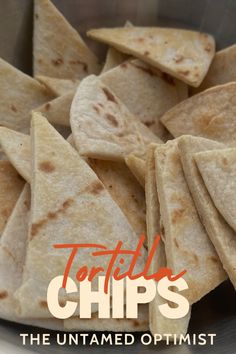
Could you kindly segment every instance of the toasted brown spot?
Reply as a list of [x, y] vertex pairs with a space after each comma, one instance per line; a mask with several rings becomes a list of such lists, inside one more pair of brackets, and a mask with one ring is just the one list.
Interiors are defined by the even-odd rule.
[[228, 165], [228, 161], [227, 158], [223, 157], [222, 160], [223, 165], [227, 166]]
[[145, 125], [148, 127], [152, 126], [155, 122], [153, 120], [145, 122]]
[[1, 214], [4, 218], [8, 218], [11, 212], [9, 209], [5, 208], [1, 210]]
[[175, 84], [174, 80], [171, 76], [166, 73], [163, 72], [161, 76], [163, 80], [167, 82], [167, 83], [172, 85], [175, 86]]
[[149, 56], [150, 54], [150, 52], [149, 51], [145, 51], [144, 54], [145, 56]]
[[23, 205], [24, 203], [24, 206], [28, 209], [26, 210], [30, 210], [30, 203], [28, 201], [24, 201]]
[[189, 70], [178, 70], [178, 73], [185, 76], [188, 76], [190, 72]]
[[211, 261], [214, 263], [218, 263], [220, 261], [216, 258], [218, 257], [213, 256], [210, 256], [209, 259]]
[[8, 297], [8, 292], [7, 291], [3, 291], [1, 292], [0, 293], [0, 300], [2, 300]]
[[31, 239], [36, 235], [46, 222], [46, 220], [42, 220], [37, 223], [33, 223], [31, 227]]
[[102, 108], [104, 108], [104, 105], [102, 103], [98, 103], [98, 105]]
[[[66, 209], [72, 205], [74, 201], [73, 200], [72, 198], [68, 198], [62, 205], [64, 210], [65, 209]], [[61, 211], [60, 209], [59, 211]]]
[[38, 63], [41, 64], [43, 63], [43, 60], [42, 59], [38, 59]]
[[139, 42], [143, 42], [145, 40], [143, 39], [145, 38], [141, 37], [136, 40]]
[[61, 58], [57, 58], [59, 59], [52, 59], [51, 61], [54, 66], [59, 66], [63, 64], [63, 59]]
[[178, 54], [177, 54], [174, 59], [176, 63], [180, 63], [180, 62], [184, 60], [182, 59], [184, 59], [182, 55]]
[[49, 212], [47, 215], [49, 219], [55, 219], [57, 214], [53, 212]]
[[83, 66], [83, 70], [86, 72], [88, 72], [88, 67], [87, 63], [83, 62], [79, 60], [71, 60], [70, 59], [69, 64], [74, 65], [79, 65]]
[[195, 254], [193, 254], [194, 259], [197, 264], [199, 260], [197, 255]]
[[55, 166], [49, 161], [43, 161], [45, 162], [41, 162], [39, 165], [39, 169], [44, 172], [46, 173], [50, 173], [54, 171], [55, 170]]
[[140, 324], [138, 320], [134, 320], [132, 321], [133, 323], [134, 328], [135, 327], [139, 327]]
[[209, 44], [203, 49], [207, 52], [210, 52], [212, 49], [211, 45]]
[[113, 126], [117, 127], [118, 125], [118, 121], [117, 123], [116, 117], [111, 114], [107, 113], [105, 117], [106, 117], [107, 121], [109, 121], [109, 124], [110, 122]]
[[45, 301], [40, 301], [39, 304], [41, 308], [47, 308], [48, 306], [47, 302]]
[[100, 114], [100, 111], [98, 106], [94, 105], [93, 106], [94, 111], [95, 110], [97, 114]]
[[178, 247], [179, 249], [179, 245], [175, 237], [174, 239], [174, 243], [177, 249]]
[[11, 110], [14, 112], [17, 112], [17, 108], [12, 104], [11, 106]]
[[105, 87], [103, 87], [103, 91], [109, 101], [111, 101], [115, 103], [117, 103], [117, 102], [114, 95], [113, 96], [112, 92]]
[[45, 111], [49, 111], [51, 107], [51, 104], [50, 103], [46, 103], [44, 107], [45, 109]]
[[108, 188], [111, 189], [114, 187], [111, 185], [109, 185]]
[[120, 66], [123, 68], [127, 68], [128, 66], [126, 62], [123, 62]]
[[90, 193], [94, 195], [98, 195], [100, 192], [104, 190], [104, 187], [101, 182], [97, 181], [94, 182], [87, 187], [86, 190]]
[[36, 20], [37, 18], [38, 20], [39, 16], [36, 12], [35, 17]]
[[175, 224], [179, 222], [179, 221], [182, 217], [184, 215], [185, 209], [175, 209], [172, 214], [172, 223]]

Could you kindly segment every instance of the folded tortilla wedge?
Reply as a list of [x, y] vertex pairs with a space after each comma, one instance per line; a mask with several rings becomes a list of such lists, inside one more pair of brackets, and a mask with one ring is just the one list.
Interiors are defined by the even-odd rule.
[[12, 212], [14, 208], [15, 204], [18, 199], [24, 185], [24, 181], [14, 168], [12, 166], [9, 161], [1, 160], [0, 163], [0, 238], [8, 219]]
[[[137, 242], [137, 236], [122, 212], [113, 200], [108, 192], [88, 165], [71, 146], [42, 116], [35, 114], [32, 121], [33, 166], [31, 188], [31, 205], [30, 228], [28, 243], [27, 254], [22, 284], [15, 294], [20, 304], [19, 315], [23, 317], [30, 317], [33, 312], [35, 317], [44, 318], [51, 317], [47, 307], [46, 295], [49, 282], [56, 276], [63, 274], [70, 254], [69, 250], [54, 249], [54, 244], [95, 243], [103, 244], [110, 249], [114, 249], [118, 241], [122, 239], [127, 249], [133, 249]], [[99, 266], [106, 269], [108, 260], [104, 257], [92, 257], [91, 250], [83, 249], [72, 266], [69, 276], [76, 281], [76, 274], [79, 267], [86, 265], [89, 269], [93, 266]], [[135, 271], [142, 271], [147, 253], [143, 247], [142, 252], [143, 256], [138, 261]], [[127, 270], [127, 264], [122, 264], [121, 271]], [[92, 307], [92, 312], [96, 312], [96, 307]], [[78, 301], [78, 294], [73, 297]], [[59, 299], [64, 300], [64, 295]]]
[[125, 156], [131, 153], [141, 156], [145, 156], [147, 145], [151, 142], [162, 142], [150, 130], [137, 119], [132, 114], [126, 107], [104, 83], [97, 76], [90, 76], [82, 81], [79, 86], [72, 102], [70, 119], [72, 132], [75, 144], [79, 152], [82, 156], [106, 160], [123, 160]]
[[183, 276], [187, 283], [189, 288], [185, 291], [185, 295], [188, 299], [190, 304], [195, 303], [225, 280], [226, 276], [221, 263], [213, 245], [210, 240], [200, 220], [193, 200], [188, 188], [182, 168], [178, 146], [178, 138], [157, 147], [155, 151], [156, 177], [158, 194], [160, 205], [160, 210], [163, 226], [163, 237], [165, 245], [165, 249], [168, 268], [172, 269], [173, 274], [178, 274], [185, 269], [187, 273]]
[[0, 117], [0, 124], [9, 128], [27, 133], [29, 132], [30, 122], [30, 111], [36, 107], [50, 100], [55, 97], [46, 88], [37, 81], [12, 66], [0, 58], [0, 80], [1, 94]]
[[192, 93], [196, 93], [217, 85], [225, 84], [226, 83], [236, 81], [236, 66], [235, 62], [236, 50], [236, 45], [231, 46], [217, 52], [211, 64], [208, 72], [201, 85], [197, 88], [192, 89]]
[[48, 90], [52, 92], [53, 95], [57, 97], [62, 96], [70, 92], [71, 91], [75, 91], [80, 82], [79, 80], [74, 79], [61, 79], [49, 77], [47, 76], [40, 75], [35, 77], [41, 84], [45, 85]]
[[216, 207], [225, 219], [228, 224], [236, 231], [236, 202], [235, 198], [236, 182], [236, 149], [234, 148], [229, 149], [213, 150], [200, 152], [194, 155], [194, 158], [197, 164], [199, 170], [204, 181], [204, 183]]
[[34, 76], [41, 75], [65, 79], [80, 79], [92, 73], [98, 73], [100, 68], [96, 57], [83, 41], [79, 34], [67, 21], [52, 3], [48, 0], [34, 0], [34, 28], [33, 45], [34, 67]]
[[236, 89], [236, 82], [226, 84], [214, 87], [191, 97], [177, 105], [166, 113], [164, 115], [160, 120], [175, 138], [184, 134], [199, 136], [219, 141], [228, 144], [235, 144], [236, 140], [236, 117], [235, 113], [236, 97], [235, 93]]
[[151, 27], [131, 27], [129, 28], [108, 28], [94, 29], [87, 32], [88, 36], [94, 39], [105, 43], [123, 52], [134, 56], [183, 81], [192, 86], [196, 87], [200, 85], [206, 74], [215, 52], [215, 43], [213, 37], [207, 34], [198, 32], [180, 29]]
[[225, 270], [227, 273], [235, 288], [236, 288], [236, 259], [235, 255], [236, 245], [236, 235], [233, 229], [227, 224], [225, 220], [215, 207], [202, 179], [194, 159], [194, 154], [205, 151], [219, 149], [225, 149], [224, 145], [214, 141], [202, 138], [189, 136], [185, 136], [179, 139], [179, 146], [181, 153], [181, 159], [186, 179], [190, 190], [195, 202], [196, 207], [208, 234], [216, 250]]
[[137, 59], [127, 61], [115, 68], [101, 75], [100, 77], [103, 83], [109, 87], [114, 93], [127, 107], [133, 115], [154, 132], [158, 137], [164, 141], [170, 139], [170, 135], [166, 129], [160, 121], [160, 119], [163, 114], [182, 100], [188, 98], [188, 92], [187, 85], [180, 81], [171, 77], [165, 73], [164, 73]]
[[[154, 152], [157, 146], [156, 144], [152, 144], [148, 149], [147, 156], [147, 167], [145, 188], [147, 213], [147, 227], [148, 247], [151, 248], [156, 236], [161, 234], [160, 219], [160, 207], [157, 192], [155, 170], [155, 163]], [[155, 298], [149, 305], [149, 317], [150, 329], [153, 334], [160, 333], [158, 334], [173, 333], [177, 335], [181, 334], [185, 335], [187, 331], [190, 318], [191, 311], [183, 318], [175, 320], [172, 319], [168, 319], [161, 314], [158, 307], [166, 302], [162, 297], [157, 294]], [[152, 262], [150, 271], [153, 273], [157, 272], [161, 268], [167, 266], [166, 259], [164, 241], [160, 239], [155, 257]]]
[[146, 164], [145, 160], [142, 159], [132, 154], [130, 154], [125, 158], [125, 162], [128, 167], [143, 188], [145, 187], [145, 178]]

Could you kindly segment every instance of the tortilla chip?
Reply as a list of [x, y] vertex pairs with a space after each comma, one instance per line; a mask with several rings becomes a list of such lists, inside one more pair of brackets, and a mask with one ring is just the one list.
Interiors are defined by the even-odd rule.
[[70, 118], [73, 137], [79, 153], [83, 156], [105, 160], [123, 160], [125, 156], [131, 153], [140, 156], [144, 156], [146, 151], [146, 146], [151, 142], [161, 142], [149, 129], [133, 116], [130, 112], [114, 94], [108, 87], [104, 85], [100, 79], [95, 76], [90, 76], [82, 81], [78, 88], [73, 100], [71, 108], [71, 114]]
[[92, 73], [98, 73], [100, 68], [96, 57], [83, 41], [79, 34], [67, 21], [52, 3], [48, 0], [35, 0], [34, 13], [34, 37], [33, 41], [34, 63], [34, 76], [43, 75], [57, 78], [68, 79], [81, 79]]
[[36, 107], [53, 98], [54, 96], [49, 93], [45, 87], [38, 82], [12, 66], [0, 58], [0, 80], [1, 94], [0, 117], [0, 124], [9, 128], [26, 133], [29, 132], [30, 122], [30, 111]]
[[40, 327], [56, 330], [63, 330], [63, 322], [55, 319], [50, 319], [42, 320], [36, 319], [32, 320], [30, 319], [26, 320], [16, 316], [18, 303], [14, 297], [14, 294], [21, 282], [25, 258], [27, 241], [30, 201], [30, 190], [29, 185], [26, 185], [21, 193], [19, 198], [9, 219], [2, 235], [0, 247], [0, 318], [10, 321]]
[[130, 28], [108, 28], [96, 29], [88, 31], [88, 36], [94, 39], [105, 43], [123, 52], [134, 56], [183, 81], [192, 86], [196, 87], [200, 85], [206, 74], [215, 52], [215, 42], [213, 37], [207, 34], [188, 30], [168, 28], [149, 27], [132, 27]]
[[146, 162], [140, 158], [132, 154], [130, 154], [125, 158], [125, 162], [128, 167], [135, 177], [140, 184], [144, 189], [145, 186], [145, 176], [146, 166]]
[[127, 167], [124, 162], [118, 162], [97, 160], [93, 160], [89, 159], [89, 164], [110, 194], [113, 199], [123, 212], [132, 227], [136, 233], [139, 238], [141, 234], [146, 235], [146, 214], [145, 195], [143, 189]]
[[125, 61], [129, 58], [129, 56], [122, 53], [114, 48], [110, 47], [107, 52], [106, 59], [104, 66], [101, 73], [104, 73], [114, 68], [119, 65]]
[[[29, 233], [27, 254], [22, 284], [17, 291], [16, 296], [20, 304], [20, 317], [27, 317], [34, 316], [40, 318], [47, 318], [51, 316], [46, 305], [47, 286], [54, 277], [64, 273], [64, 269], [69, 256], [70, 252], [63, 252], [59, 249], [54, 249], [53, 245], [60, 243], [78, 243], [78, 234], [80, 243], [87, 243], [96, 239], [96, 243], [105, 244], [108, 249], [114, 249], [118, 240], [122, 240], [126, 248], [133, 249], [137, 241], [137, 237], [124, 215], [115, 203], [108, 192], [87, 164], [70, 145], [42, 116], [35, 114], [32, 120], [33, 157], [33, 170], [31, 186], [31, 204], [30, 233]], [[70, 277], [75, 280], [78, 268], [86, 263], [89, 270], [93, 266], [107, 267], [107, 261], [106, 257], [93, 258], [90, 250], [84, 249], [80, 256], [72, 266], [70, 273]], [[143, 247], [141, 257], [138, 261], [135, 271], [141, 271], [145, 265], [146, 252]], [[125, 264], [120, 266], [122, 272], [127, 270]], [[92, 307], [92, 312], [96, 312], [96, 307]], [[40, 256], [35, 263], [36, 254]], [[50, 267], [48, 267], [48, 259], [50, 259]], [[78, 293], [74, 298], [78, 301]]]
[[155, 151], [155, 155], [157, 186], [158, 194], [160, 205], [160, 212], [163, 224], [165, 249], [168, 268], [172, 270], [174, 275], [184, 270], [187, 271], [184, 277], [189, 287], [185, 294], [191, 304], [196, 302], [225, 280], [226, 276], [216, 252], [200, 220], [192, 198], [187, 185], [182, 168], [178, 146], [178, 139], [167, 142], [165, 145], [159, 145]]
[[223, 216], [228, 224], [236, 231], [236, 219], [235, 215], [236, 209], [236, 202], [234, 193], [236, 189], [236, 149], [226, 149], [222, 150], [215, 150], [200, 152], [194, 155], [195, 160], [199, 169], [205, 185], [213, 201], [215, 206], [218, 210]]
[[[157, 146], [156, 144], [152, 144], [148, 149], [147, 158], [147, 169], [145, 189], [146, 195], [147, 217], [147, 225], [148, 247], [150, 250], [157, 235], [160, 235], [161, 228], [160, 225], [160, 209], [157, 192], [155, 172], [155, 165], [154, 152]], [[157, 293], [154, 300], [149, 304], [149, 317], [150, 329], [152, 334], [157, 334], [173, 333], [177, 335], [181, 334], [185, 335], [187, 331], [191, 313], [191, 311], [183, 318], [175, 320], [164, 317], [159, 310], [159, 306], [167, 302]], [[166, 266], [166, 262], [165, 247], [163, 241], [160, 239], [155, 256], [152, 261], [150, 272], [153, 273], [157, 272], [161, 268]]]
[[78, 86], [80, 82], [79, 80], [67, 79], [62, 79], [54, 78], [46, 76], [36, 76], [36, 79], [48, 89], [53, 95], [57, 97], [62, 96], [72, 91], [75, 91]]
[[17, 172], [8, 161], [1, 160], [0, 163], [0, 237], [8, 219], [12, 212], [24, 185], [24, 181]]
[[[235, 255], [236, 245], [236, 235], [230, 226], [226, 223], [224, 219], [215, 207], [207, 190], [194, 160], [194, 154], [202, 151], [218, 149], [224, 149], [225, 145], [206, 139], [188, 136], [186, 136], [179, 139], [179, 146], [181, 153], [181, 157], [185, 175], [190, 190], [194, 199], [196, 207], [203, 223], [210, 238], [226, 271], [234, 286], [236, 289], [236, 259]], [[212, 259], [213, 263], [216, 259]]]
[[226, 83], [236, 81], [236, 65], [235, 61], [236, 53], [236, 44], [226, 48], [222, 50], [217, 52], [211, 64], [208, 72], [201, 85], [197, 89], [193, 89], [191, 93], [196, 93], [217, 85], [225, 84]]
[[31, 146], [30, 139], [29, 135], [14, 131], [4, 127], [0, 127], [0, 144], [4, 152], [11, 163], [19, 174], [30, 184], [31, 178]]
[[183, 99], [187, 98], [188, 94], [187, 85], [167, 75], [139, 60], [135, 59], [126, 62], [100, 76], [103, 83], [108, 86], [121, 101], [125, 104], [132, 114], [153, 131], [158, 137], [164, 141], [169, 140], [171, 137], [169, 133], [160, 121], [160, 119], [164, 113], [177, 104]]
[[161, 119], [162, 122], [175, 138], [176, 137], [186, 134], [199, 136], [215, 140], [228, 144], [235, 144], [236, 140], [236, 117], [235, 113], [236, 99], [236, 82], [218, 86], [211, 88], [180, 103], [165, 114]]
[[70, 110], [72, 101], [76, 91], [72, 91], [68, 93], [53, 100], [42, 105], [41, 106], [34, 109], [34, 112], [42, 113], [48, 120], [49, 122], [53, 124], [57, 124], [66, 126], [70, 126]]

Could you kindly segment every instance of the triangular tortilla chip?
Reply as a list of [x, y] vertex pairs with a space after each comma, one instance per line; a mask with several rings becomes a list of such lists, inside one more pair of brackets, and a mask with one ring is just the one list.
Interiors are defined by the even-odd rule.
[[[53, 245], [60, 243], [79, 243], [85, 243], [89, 242], [103, 244], [109, 249], [114, 249], [119, 239], [123, 241], [126, 249], [133, 249], [137, 242], [137, 237], [124, 215], [115, 203], [96, 175], [87, 164], [70, 145], [42, 116], [35, 114], [32, 120], [33, 160], [33, 170], [31, 186], [31, 212], [27, 254], [22, 285], [17, 291], [16, 296], [20, 303], [20, 316], [25, 317], [33, 316], [42, 318], [50, 317], [46, 302], [47, 288], [50, 281], [56, 276], [63, 274], [70, 253], [59, 249], [54, 249]], [[100, 266], [106, 269], [108, 260], [104, 257], [92, 257], [91, 250], [83, 249], [70, 271], [70, 277], [76, 281], [76, 275], [78, 268], [86, 264], [89, 270], [92, 266]], [[138, 261], [135, 271], [140, 272], [145, 265], [146, 252], [143, 247], [142, 256]], [[120, 265], [122, 272], [127, 270], [127, 264]], [[74, 298], [78, 301], [78, 293]], [[97, 308], [92, 308], [93, 313]]]
[[181, 153], [181, 158], [187, 182], [195, 202], [196, 207], [203, 223], [210, 238], [219, 256], [224, 268], [228, 274], [235, 288], [236, 288], [236, 259], [235, 255], [236, 245], [236, 235], [230, 226], [226, 223], [224, 219], [215, 207], [205, 186], [194, 159], [194, 154], [203, 151], [214, 149], [224, 149], [225, 145], [206, 139], [188, 136], [186, 136], [179, 139], [179, 146]]
[[236, 140], [236, 119], [235, 110], [236, 100], [235, 96], [236, 86], [236, 82], [218, 86], [211, 88], [180, 103], [165, 114], [161, 119], [162, 122], [175, 138], [184, 134], [199, 136], [219, 141], [228, 144], [235, 144]]
[[157, 186], [160, 208], [161, 217], [163, 221], [165, 249], [168, 268], [172, 269], [174, 275], [184, 270], [187, 271], [184, 277], [189, 287], [185, 294], [191, 304], [199, 300], [208, 293], [225, 280], [226, 276], [221, 263], [215, 250], [200, 220], [192, 198], [187, 185], [182, 168], [178, 146], [178, 140], [173, 140], [163, 145], [159, 145], [155, 151], [155, 155]]
[[18, 303], [14, 297], [14, 294], [21, 282], [25, 258], [27, 242], [30, 201], [30, 189], [29, 185], [26, 185], [23, 190], [19, 198], [9, 219], [2, 235], [0, 247], [0, 318], [11, 321], [34, 326], [58, 330], [63, 330], [63, 322], [58, 320], [51, 319], [43, 320], [26, 320], [16, 316]]
[[29, 135], [14, 131], [4, 127], [0, 127], [0, 144], [4, 152], [11, 163], [15, 168], [18, 173], [30, 184], [31, 178], [31, 146], [30, 139]]
[[[163, 142], [171, 138], [169, 133], [160, 121], [160, 119], [164, 113], [177, 104], [183, 99], [187, 98], [187, 85], [158, 70], [151, 67], [145, 63], [137, 59], [126, 61], [126, 62], [100, 76], [103, 83], [109, 87], [115, 94], [127, 107], [133, 115], [154, 132]], [[183, 91], [185, 91], [185, 94], [183, 98]]]
[[131, 114], [127, 108], [101, 80], [95, 76], [90, 76], [82, 81], [78, 88], [73, 100], [71, 108], [71, 114], [70, 119], [73, 137], [79, 153], [83, 156], [105, 160], [123, 160], [125, 156], [133, 152], [134, 153], [141, 156], [145, 155], [147, 145], [151, 142], [161, 142], [150, 130]]
[[[148, 148], [147, 159], [147, 168], [145, 188], [147, 211], [147, 226], [148, 246], [149, 250], [152, 247], [155, 237], [160, 234], [161, 229], [160, 224], [160, 207], [157, 192], [155, 172], [155, 165], [154, 152], [157, 146], [158, 145], [153, 144]], [[150, 329], [153, 335], [157, 333], [160, 334], [170, 333], [178, 335], [181, 334], [185, 335], [187, 331], [191, 313], [191, 311], [183, 318], [174, 320], [163, 317], [159, 310], [159, 306], [167, 302], [162, 297], [156, 294], [155, 299], [149, 304], [149, 315]], [[153, 273], [157, 272], [161, 267], [166, 267], [166, 262], [165, 247], [163, 241], [160, 239], [154, 259], [152, 260], [150, 272]]]
[[145, 160], [143, 160], [140, 158], [132, 154], [130, 154], [125, 158], [125, 162], [128, 167], [143, 188], [145, 187], [145, 178], [146, 164]]
[[206, 187], [215, 205], [218, 210], [223, 216], [228, 224], [236, 231], [236, 214], [235, 216], [236, 208], [235, 192], [236, 188], [236, 149], [226, 149], [222, 150], [215, 150], [200, 152], [194, 155], [194, 157], [203, 179]]
[[168, 28], [148, 27], [132, 27], [130, 28], [108, 28], [96, 29], [88, 31], [88, 36], [92, 38], [110, 45], [123, 52], [134, 56], [185, 82], [190, 85], [195, 87], [199, 86], [206, 74], [215, 52], [215, 43], [213, 37], [207, 34], [188, 30]]
[[235, 60], [236, 52], [236, 44], [226, 48], [222, 50], [217, 52], [211, 64], [208, 72], [201, 85], [196, 89], [191, 89], [192, 93], [196, 93], [217, 85], [225, 84], [226, 83], [236, 81], [236, 64]]
[[24, 185], [24, 181], [17, 172], [8, 161], [3, 161], [3, 159], [0, 163], [0, 237], [8, 219], [11, 214], [16, 202], [18, 199]]
[[41, 84], [45, 85], [48, 90], [52, 92], [52, 94], [56, 96], [57, 97], [62, 96], [70, 92], [71, 91], [75, 91], [80, 82], [79, 80], [67, 79], [62, 79], [54, 78], [46, 76], [36, 76], [36, 78]]
[[98, 73], [100, 69], [96, 57], [86, 45], [78, 33], [66, 20], [53, 4], [48, 0], [35, 0], [34, 11], [34, 34], [33, 45], [34, 59], [34, 76], [43, 75], [57, 78], [70, 79], [80, 79], [92, 73]]
[[75, 92], [76, 91], [72, 91], [68, 93], [55, 99], [40, 106], [34, 109], [35, 112], [37, 112], [41, 113], [47, 118], [50, 123], [54, 124], [58, 124], [66, 126], [70, 126], [70, 111], [71, 105]]
[[118, 162], [97, 160], [93, 160], [89, 159], [89, 164], [97, 175], [106, 188], [109, 192], [113, 199], [123, 212], [129, 222], [139, 238], [141, 234], [146, 235], [146, 214], [145, 195], [143, 189], [127, 167], [124, 162]]
[[0, 124], [9, 128], [27, 133], [29, 132], [30, 122], [30, 111], [36, 107], [48, 101], [54, 97], [45, 87], [38, 82], [12, 66], [0, 58], [0, 80], [1, 94], [0, 117]]

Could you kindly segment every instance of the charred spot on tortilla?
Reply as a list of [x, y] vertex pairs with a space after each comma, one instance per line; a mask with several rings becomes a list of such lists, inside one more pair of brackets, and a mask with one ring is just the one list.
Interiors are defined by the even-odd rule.
[[209, 260], [214, 263], [219, 263], [219, 259], [215, 258], [217, 257], [211, 256], [210, 255]]
[[48, 220], [42, 220], [37, 223], [32, 224], [31, 229], [31, 241], [35, 235], [36, 236], [39, 231], [43, 226], [46, 222]]
[[100, 114], [100, 110], [98, 106], [97, 105], [93, 105], [93, 108], [97, 114]]
[[181, 220], [185, 212], [185, 209], [177, 209], [173, 211], [172, 216], [172, 223], [175, 224], [179, 222], [179, 220]]
[[0, 293], [0, 300], [3, 300], [8, 297], [8, 292], [7, 291], [3, 291], [1, 292]]
[[140, 324], [138, 320], [133, 320], [132, 322], [134, 327], [139, 327]]
[[48, 308], [48, 306], [47, 301], [42, 300], [42, 301], [39, 302], [40, 307], [43, 308]]
[[174, 243], [177, 249], [178, 247], [179, 249], [179, 245], [175, 237], [174, 239]]
[[11, 212], [12, 211], [6, 208], [5, 208], [1, 210], [1, 215], [6, 218], [8, 218], [10, 216]]
[[29, 202], [25, 200], [24, 203], [23, 203], [27, 210], [30, 210], [30, 206]]
[[48, 101], [48, 103], [46, 103], [44, 107], [45, 111], [49, 111], [51, 107], [51, 105]]
[[12, 104], [11, 106], [11, 110], [14, 112], [17, 112], [18, 111], [16, 107], [14, 107], [16, 106]]
[[45, 162], [41, 162], [39, 165], [39, 169], [44, 172], [47, 173], [53, 173], [51, 172], [55, 171], [55, 166], [49, 161], [43, 161]]
[[151, 121], [146, 121], [144, 124], [148, 127], [152, 126], [155, 122], [153, 120]]
[[51, 61], [54, 66], [59, 66], [63, 64], [63, 59], [62, 58], [58, 58], [56, 59], [52, 59]]
[[178, 54], [177, 53], [174, 59], [176, 63], [181, 63], [179, 62], [183, 61], [184, 57], [182, 55]]
[[104, 187], [102, 183], [98, 181], [95, 181], [92, 183], [86, 188], [87, 192], [93, 194], [93, 195], [97, 195], [104, 190]]
[[62, 205], [63, 209], [66, 209], [72, 205], [74, 201], [73, 200], [72, 198], [68, 198], [65, 202], [64, 201]]
[[105, 115], [106, 120], [112, 125], [116, 127], [118, 127], [118, 123], [115, 116], [111, 114], [110, 115], [109, 113]]
[[197, 255], [195, 254], [193, 254], [193, 257], [196, 263], [199, 263], [199, 259]]
[[227, 158], [223, 157], [222, 159], [222, 163], [224, 166], [228, 166], [228, 162]]
[[120, 64], [121, 67], [126, 69], [128, 66], [129, 65], [125, 62], [124, 62]]
[[83, 62], [79, 60], [71, 60], [70, 59], [69, 64], [74, 65], [79, 65], [83, 66], [83, 70], [86, 72], [88, 72], [88, 67], [87, 63]]
[[111, 102], [117, 103], [117, 102], [114, 95], [113, 96], [112, 92], [105, 87], [102, 88], [104, 93], [106, 96], [108, 101], [113, 101]]
[[150, 52], [149, 51], [145, 51], [144, 54], [145, 56], [149, 56], [150, 54]]

